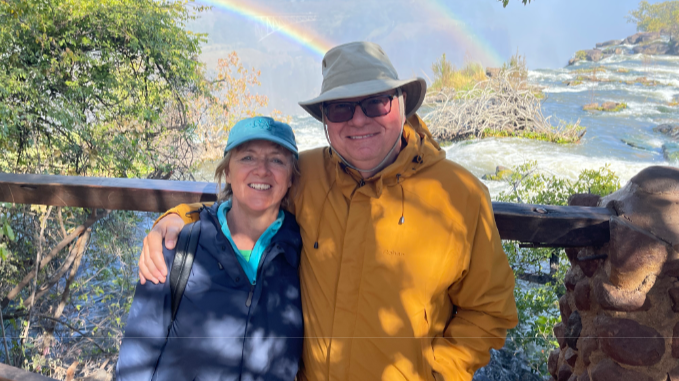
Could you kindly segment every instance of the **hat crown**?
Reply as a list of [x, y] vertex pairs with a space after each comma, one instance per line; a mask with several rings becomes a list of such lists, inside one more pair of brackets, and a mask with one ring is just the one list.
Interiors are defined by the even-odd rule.
[[387, 56], [379, 45], [371, 42], [353, 42], [338, 46], [328, 51], [324, 57], [322, 63], [322, 71], [323, 77], [322, 92], [328, 91], [334, 88], [362, 82], [378, 80], [398, 80], [398, 74]]
[[260, 116], [256, 117], [248, 118], [239, 121], [230, 129], [226, 147], [224, 151], [225, 153], [243, 143], [254, 140], [267, 140], [281, 145], [292, 152], [297, 155], [298, 151], [294, 134], [292, 129], [288, 124], [277, 121], [270, 117], [265, 117]]

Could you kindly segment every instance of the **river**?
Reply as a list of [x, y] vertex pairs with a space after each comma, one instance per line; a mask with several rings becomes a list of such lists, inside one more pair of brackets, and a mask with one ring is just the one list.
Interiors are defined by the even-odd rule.
[[[668, 102], [679, 95], [679, 57], [664, 56], [617, 55], [596, 62], [580, 62], [572, 66], [556, 69], [539, 69], [529, 71], [529, 81], [543, 87], [546, 98], [543, 102], [543, 114], [551, 117], [552, 124], [556, 125], [560, 119], [570, 123], [580, 119], [582, 125], [587, 127], [587, 132], [580, 143], [567, 145], [515, 138], [495, 138], [463, 141], [445, 147], [449, 159], [459, 163], [479, 177], [485, 174], [494, 172], [497, 165], [512, 167], [531, 161], [537, 161], [540, 170], [562, 177], [573, 179], [584, 169], [598, 169], [608, 164], [621, 179], [623, 184], [642, 169], [652, 165], [679, 165], [664, 159], [661, 145], [670, 141], [668, 137], [653, 131], [653, 127], [663, 123], [679, 123], [679, 107], [668, 106]], [[301, 150], [327, 145], [321, 123], [309, 116], [295, 116], [291, 123]], [[582, 106], [594, 102], [602, 103], [607, 101], [624, 102], [630, 107], [622, 111], [611, 113], [583, 111]], [[569, 86], [563, 82], [573, 81], [586, 70], [598, 66], [607, 71], [595, 73], [597, 77], [611, 82], [588, 82], [575, 86]], [[494, 197], [508, 186], [502, 181], [484, 181]], [[647, 86], [639, 83], [630, 85], [624, 82], [642, 77], [662, 83], [655, 86]], [[633, 141], [646, 148], [634, 148], [622, 140]]]

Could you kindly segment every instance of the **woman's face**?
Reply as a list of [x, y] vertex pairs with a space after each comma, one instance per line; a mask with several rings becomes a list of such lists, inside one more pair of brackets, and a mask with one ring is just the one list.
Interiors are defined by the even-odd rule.
[[292, 184], [293, 163], [290, 151], [274, 143], [264, 140], [256, 140], [244, 144], [236, 148], [232, 154], [226, 175], [226, 182], [231, 184], [233, 203], [252, 212], [262, 212], [272, 209], [278, 210], [281, 202]]

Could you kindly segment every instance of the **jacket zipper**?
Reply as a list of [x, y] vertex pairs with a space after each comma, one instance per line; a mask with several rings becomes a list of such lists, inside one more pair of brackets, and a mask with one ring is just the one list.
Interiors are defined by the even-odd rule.
[[[245, 304], [247, 306], [245, 307], [250, 307], [251, 305], [253, 294], [254, 294], [255, 284], [252, 284], [250, 288], [249, 294]], [[246, 327], [247, 329], [247, 324]]]

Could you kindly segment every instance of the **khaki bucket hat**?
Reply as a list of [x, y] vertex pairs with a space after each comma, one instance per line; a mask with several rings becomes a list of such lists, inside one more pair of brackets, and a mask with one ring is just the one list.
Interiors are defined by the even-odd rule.
[[321, 104], [328, 101], [365, 96], [400, 88], [406, 93], [405, 112], [407, 118], [413, 115], [421, 105], [426, 93], [426, 83], [424, 79], [418, 77], [400, 81], [397, 73], [387, 56], [379, 45], [369, 42], [353, 42], [335, 47], [326, 53], [322, 62], [322, 70], [323, 80], [321, 94], [315, 98], [298, 104], [314, 117], [322, 122]]

